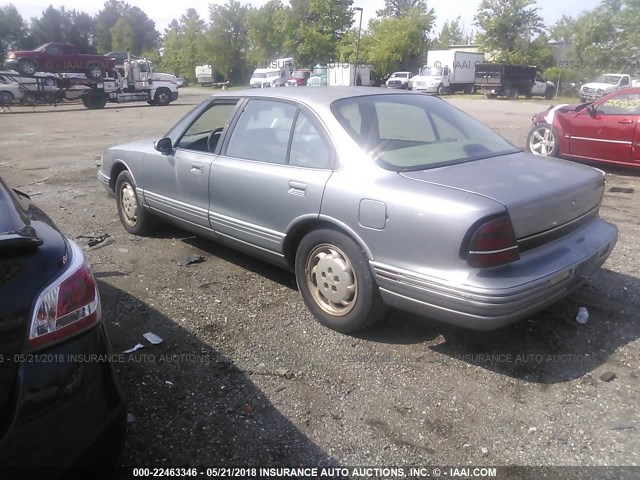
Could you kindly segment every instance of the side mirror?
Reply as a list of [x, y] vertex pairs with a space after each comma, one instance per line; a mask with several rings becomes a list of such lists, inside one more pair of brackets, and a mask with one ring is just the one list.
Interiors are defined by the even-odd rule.
[[165, 137], [155, 142], [154, 147], [155, 149], [164, 155], [168, 155], [172, 153], [173, 152], [173, 148], [171, 139], [167, 137]]

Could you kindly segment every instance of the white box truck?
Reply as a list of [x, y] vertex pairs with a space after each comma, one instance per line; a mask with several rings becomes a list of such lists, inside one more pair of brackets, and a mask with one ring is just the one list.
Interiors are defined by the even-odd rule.
[[356, 65], [348, 63], [328, 63], [327, 82], [328, 86], [368, 86], [372, 85], [371, 72], [371, 66], [363, 64]]
[[460, 91], [471, 93], [475, 93], [475, 65], [484, 62], [484, 52], [473, 52], [449, 50], [432, 50], [427, 53], [427, 64], [421, 68], [419, 74], [411, 79], [412, 89], [416, 91], [441, 95], [445, 93], [453, 93]]

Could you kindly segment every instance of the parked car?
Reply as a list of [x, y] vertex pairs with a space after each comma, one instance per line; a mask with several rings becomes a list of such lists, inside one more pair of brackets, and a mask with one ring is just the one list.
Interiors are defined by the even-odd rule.
[[394, 88], [409, 89], [409, 84], [410, 80], [414, 75], [410, 72], [394, 72], [387, 80], [385, 83], [387, 88]]
[[307, 82], [306, 86], [327, 86], [327, 79], [328, 79], [327, 75], [328, 67], [325, 65], [316, 65], [313, 69], [312, 73], [310, 77]]
[[106, 329], [102, 322], [100, 298], [96, 282], [80, 247], [60, 232], [49, 217], [32, 203], [26, 195], [12, 189], [0, 178], [0, 340], [0, 470], [17, 478], [37, 478], [38, 468], [49, 478], [54, 478], [66, 468], [81, 460], [89, 460], [88, 465], [105, 466], [114, 461], [123, 444], [126, 425], [125, 403], [114, 369], [109, 362], [111, 351]]
[[312, 73], [312, 71], [308, 69], [298, 69], [293, 72], [291, 76], [286, 82], [285, 86], [289, 87], [292, 86], [306, 86], [309, 79]]
[[612, 92], [634, 86], [630, 76], [626, 74], [614, 73], [608, 73], [601, 76], [596, 80], [582, 85], [579, 94], [581, 102], [594, 101]]
[[521, 152], [489, 128], [439, 99], [412, 92], [371, 88], [338, 87], [323, 89], [294, 89], [237, 91], [214, 95], [186, 115], [158, 142], [140, 141], [107, 148], [97, 177], [115, 197], [120, 220], [129, 233], [143, 235], [153, 231], [155, 219], [162, 219], [295, 271], [297, 283], [307, 307], [321, 323], [340, 332], [356, 332], [380, 318], [388, 305], [472, 329], [492, 330], [522, 319], [567, 295], [600, 267], [616, 244], [617, 228], [598, 217], [604, 185], [604, 173], [591, 167]]
[[116, 63], [114, 58], [100, 55], [84, 54], [78, 53], [75, 45], [63, 43], [55, 43], [51, 42], [30, 51], [9, 51], [5, 63], [11, 68], [16, 69], [22, 76], [33, 76], [37, 72], [62, 73], [83, 73], [90, 79], [100, 79], [115, 68]]
[[176, 79], [177, 83], [176, 85], [178, 89], [179, 88], [180, 88], [188, 86], [188, 80], [182, 77], [177, 77]]
[[581, 160], [626, 166], [640, 167], [640, 151], [635, 145], [640, 144], [640, 88], [628, 88], [616, 91], [594, 102], [574, 105], [559, 105], [548, 109], [534, 116], [532, 120], [533, 124], [527, 138], [527, 149], [537, 155], [559, 157], [576, 160]]
[[38, 77], [22, 77], [16, 72], [0, 72], [0, 105], [6, 106], [15, 103], [23, 103], [29, 105], [35, 103], [38, 97], [47, 96], [53, 96], [58, 102], [64, 98], [57, 85], [58, 79], [50, 75]]

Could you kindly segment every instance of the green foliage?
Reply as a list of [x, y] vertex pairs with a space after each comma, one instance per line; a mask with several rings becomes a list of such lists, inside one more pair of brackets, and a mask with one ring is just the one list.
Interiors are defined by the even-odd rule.
[[535, 34], [542, 32], [544, 24], [534, 0], [482, 0], [475, 17], [475, 24], [484, 31], [477, 36], [477, 41], [483, 51], [491, 55], [496, 62], [508, 62], [514, 59], [518, 59], [518, 63], [531, 64], [537, 63], [528, 57], [530, 44]]
[[207, 63], [206, 46], [205, 22], [199, 16], [195, 9], [188, 9], [179, 21], [174, 20], [165, 32], [164, 41], [164, 52], [161, 59], [160, 67], [164, 70], [195, 81], [195, 66], [200, 64]]
[[271, 0], [258, 9], [251, 9], [247, 14], [247, 31], [249, 39], [249, 47], [248, 62], [251, 64], [257, 64], [277, 58], [288, 56], [285, 50], [285, 45], [289, 30], [288, 26], [288, 16], [290, 9], [284, 6], [281, 0]]
[[452, 45], [459, 45], [465, 43], [465, 38], [464, 33], [460, 25], [460, 17], [458, 17], [454, 20], [445, 22], [435, 43], [435, 48], [445, 49]]
[[241, 83], [247, 79], [251, 69], [248, 63], [247, 56], [249, 44], [247, 29], [247, 19], [250, 7], [235, 0], [229, 0], [224, 5], [214, 4], [209, 4], [210, 20], [210, 27], [207, 33], [205, 51], [207, 56], [211, 61], [223, 75], [234, 83]]
[[401, 18], [411, 16], [416, 16], [428, 14], [429, 12], [426, 1], [424, 0], [385, 0], [385, 8], [376, 11], [377, 17], [390, 17]]
[[0, 61], [4, 58], [5, 53], [9, 48], [20, 47], [27, 37], [27, 26], [21, 15], [13, 4], [0, 7]]
[[[125, 51], [128, 47], [132, 53], [137, 54], [146, 50], [155, 49], [158, 45], [160, 36], [155, 28], [155, 24], [139, 7], [134, 7], [120, 0], [108, 0], [101, 11], [95, 17], [96, 42], [97, 50], [101, 53], [112, 51]], [[118, 36], [114, 40], [114, 32]]]

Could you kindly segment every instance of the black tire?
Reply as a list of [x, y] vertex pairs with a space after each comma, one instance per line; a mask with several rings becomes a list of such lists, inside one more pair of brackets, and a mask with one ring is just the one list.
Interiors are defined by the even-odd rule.
[[171, 91], [167, 88], [159, 88], [155, 94], [154, 101], [155, 105], [160, 106], [164, 106], [168, 105], [171, 101]]
[[0, 93], [0, 105], [4, 106], [8, 106], [14, 103], [14, 96], [11, 92], [7, 91], [3, 91], [1, 92]]
[[[295, 266], [296, 280], [306, 306], [320, 323], [336, 331], [343, 333], [352, 333], [371, 325], [384, 316], [385, 309], [366, 255], [358, 244], [345, 234], [331, 229], [318, 229], [307, 234], [300, 243], [296, 251]], [[325, 279], [323, 283], [317, 283], [320, 278]]]
[[444, 93], [444, 86], [441, 84], [440, 84], [437, 89], [437, 94], [438, 96], [442, 96]]
[[43, 81], [44, 86], [52, 87], [56, 87], [58, 83], [56, 78], [51, 76], [48, 76], [44, 78]]
[[152, 232], [155, 225], [155, 220], [149, 212], [144, 208], [137, 195], [135, 183], [129, 171], [125, 170], [118, 175], [116, 182], [115, 193], [117, 208], [120, 220], [124, 227], [129, 233], [140, 236], [145, 236]]
[[101, 65], [94, 63], [95, 64], [91, 64], [85, 73], [88, 79], [97, 80], [104, 78], [105, 74], [105, 72]]
[[37, 100], [35, 95], [31, 93], [25, 93], [21, 101], [24, 105], [31, 106], [35, 105], [35, 104]]
[[517, 100], [519, 95], [518, 89], [515, 87], [513, 87], [507, 91], [507, 97], [511, 100]]
[[37, 65], [35, 61], [31, 59], [21, 59], [18, 64], [16, 69], [20, 75], [29, 77], [34, 76], [37, 70]]
[[527, 151], [535, 155], [542, 156], [558, 157], [559, 147], [559, 138], [556, 129], [551, 125], [545, 122], [541, 122], [533, 126], [529, 132], [527, 137], [526, 144]]
[[155, 100], [147, 100], [147, 102], [149, 105], [154, 106], [156, 105]]
[[107, 96], [102, 92], [95, 90], [90, 90], [83, 98], [83, 105], [87, 108], [92, 110], [104, 108], [107, 102]]
[[553, 99], [554, 95], [555, 94], [554, 89], [549, 87], [549, 88], [546, 89], [545, 94], [545, 99], [549, 100]]

